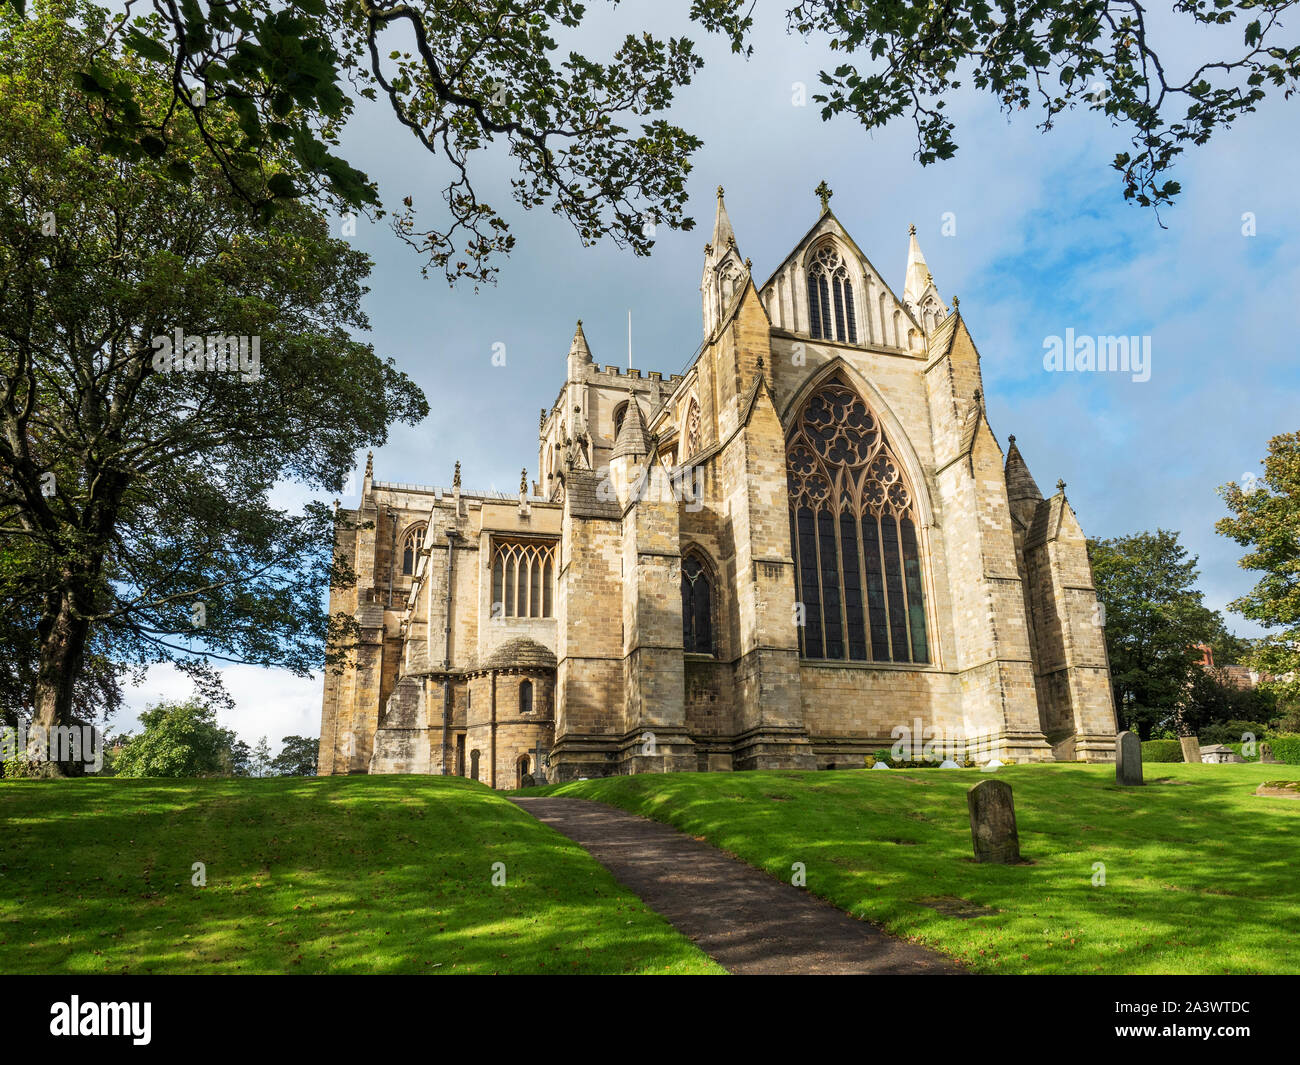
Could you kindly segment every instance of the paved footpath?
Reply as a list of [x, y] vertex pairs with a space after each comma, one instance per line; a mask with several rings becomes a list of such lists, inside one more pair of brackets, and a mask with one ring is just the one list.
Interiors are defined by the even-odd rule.
[[887, 935], [875, 926], [853, 918], [806, 891], [786, 884], [666, 825], [595, 802], [573, 798], [523, 797], [512, 800], [533, 816], [581, 845], [623, 884], [733, 974], [956, 974], [964, 971], [948, 959], [928, 949]]

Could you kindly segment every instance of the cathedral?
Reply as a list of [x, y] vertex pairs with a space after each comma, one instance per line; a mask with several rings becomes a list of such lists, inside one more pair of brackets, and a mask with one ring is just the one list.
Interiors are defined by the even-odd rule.
[[336, 547], [357, 573], [356, 585], [331, 589], [331, 611], [354, 617], [360, 633], [343, 670], [325, 673], [319, 772], [456, 774], [496, 787], [637, 772], [849, 768], [906, 734], [979, 744], [980, 759], [1112, 761], [1117, 727], [1102, 627], [1085, 538], [1061, 483], [1045, 498], [1011, 436], [1004, 453], [986, 417], [979, 355], [957, 305], [942, 298], [912, 230], [900, 297], [835, 218], [823, 183], [819, 218], [761, 284], [741, 252], [719, 187], [712, 238], [704, 249], [701, 344], [683, 375], [597, 365], [579, 320], [556, 399], [540, 413], [536, 480], [514, 495], [464, 488], [458, 462], [450, 488], [378, 481], [368, 458], [359, 508], [337, 511]]

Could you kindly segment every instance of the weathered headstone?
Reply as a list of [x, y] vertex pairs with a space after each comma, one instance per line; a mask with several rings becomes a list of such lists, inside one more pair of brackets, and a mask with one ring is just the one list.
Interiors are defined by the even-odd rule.
[[1018, 839], [1011, 786], [1002, 780], [985, 779], [968, 789], [968, 806], [975, 859], [982, 863], [1013, 864], [1020, 860]]
[[1272, 751], [1271, 745], [1267, 743], [1261, 743], [1259, 747], [1259, 762], [1267, 764], [1282, 764], [1280, 759], [1276, 758]]
[[1130, 731], [1121, 731], [1116, 738], [1116, 757], [1115, 761], [1116, 783], [1121, 786], [1136, 786], [1143, 785], [1141, 742], [1138, 736]]
[[1184, 763], [1198, 763], [1202, 762], [1199, 742], [1197, 736], [1182, 736], [1180, 740]]

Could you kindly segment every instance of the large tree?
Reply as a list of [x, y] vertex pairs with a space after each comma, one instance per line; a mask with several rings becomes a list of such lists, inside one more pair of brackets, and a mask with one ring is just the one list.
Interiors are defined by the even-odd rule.
[[1300, 695], [1300, 432], [1274, 436], [1263, 461], [1264, 476], [1225, 485], [1219, 490], [1232, 514], [1218, 521], [1215, 529], [1249, 550], [1239, 561], [1242, 568], [1262, 574], [1252, 591], [1230, 603], [1230, 609], [1272, 630], [1255, 644], [1251, 662], [1257, 670], [1285, 679], [1272, 685], [1289, 701]]
[[97, 47], [96, 64], [126, 86], [143, 115], [161, 118], [171, 105], [170, 88], [143, 62], [98, 44], [108, 32], [98, 9], [72, 0], [49, 0], [30, 21], [4, 10], [0, 54], [0, 400], [0, 533], [22, 579], [0, 579], [0, 613], [27, 611], [34, 617], [37, 649], [31, 708], [37, 725], [67, 723], [90, 654], [128, 665], [172, 661], [201, 677], [220, 661], [279, 665], [305, 675], [320, 664], [329, 635], [346, 643], [345, 622], [330, 623], [319, 589], [353, 577], [344, 561], [333, 557], [334, 518], [324, 504], [289, 514], [268, 502], [272, 486], [289, 479], [313, 489], [338, 490], [358, 448], [381, 445], [393, 420], [417, 421], [428, 405], [409, 379], [354, 336], [369, 327], [360, 305], [370, 260], [329, 234], [324, 218], [295, 203], [259, 224], [244, 211], [187, 111], [167, 118], [172, 154], [184, 152], [188, 174], [144, 149], [117, 158], [106, 149], [102, 98], [77, 86], [74, 74]]
[[[498, 168], [502, 146], [517, 167], [511, 193], [521, 208], [547, 207], [571, 221], [584, 242], [609, 237], [641, 254], [650, 250], [657, 224], [686, 229], [684, 180], [699, 139], [662, 117], [702, 64], [689, 37], [629, 33], [607, 59], [584, 55], [567, 46], [589, 11], [576, 0], [151, 0], [155, 19], [136, 18], [143, 3], [130, 0], [115, 36], [170, 79], [173, 113], [187, 112], [245, 204], [262, 212], [301, 195], [322, 195], [358, 209], [377, 209], [378, 191], [361, 170], [337, 154], [338, 133], [360, 99], [381, 100], [418, 145], [441, 163], [440, 209], [416, 216], [410, 195], [395, 220], [398, 231], [452, 279], [489, 280], [495, 258], [513, 245], [505, 210], [479, 195], [486, 172]], [[798, 0], [785, 9], [788, 30], [834, 51], [844, 61], [819, 75], [821, 117], [850, 116], [870, 131], [899, 119], [913, 123], [922, 165], [951, 157], [958, 150], [949, 100], [965, 84], [990, 95], [1007, 112], [1033, 111], [1046, 131], [1070, 108], [1095, 110], [1122, 132], [1113, 164], [1128, 199], [1159, 208], [1180, 191], [1168, 173], [1187, 146], [1202, 145], [1274, 93], [1289, 98], [1300, 70], [1300, 49], [1283, 22], [1298, 0], [1172, 0], [1156, 19], [1139, 0], [949, 0], [921, 3], [886, 0]], [[190, 161], [172, 150], [170, 122], [138, 106], [130, 89], [92, 57], [83, 70], [87, 90], [101, 96], [116, 149], [158, 152], [183, 171]], [[674, 19], [726, 37], [735, 53], [752, 53], [755, 0], [693, 0], [686, 19], [655, 9], [656, 23]]]
[[217, 725], [215, 708], [200, 700], [193, 698], [182, 702], [162, 702], [148, 706], [139, 719], [144, 728], [139, 735], [126, 737], [114, 764], [115, 775], [125, 777], [194, 777], [224, 775], [229, 772], [232, 745], [236, 742], [235, 733]]
[[1145, 740], [1155, 728], [1171, 727], [1184, 734], [1191, 728], [1182, 716], [1202, 653], [1198, 646], [1219, 637], [1223, 619], [1203, 604], [1201, 592], [1195, 587], [1198, 576], [1197, 561], [1179, 542], [1177, 532], [1159, 530], [1104, 540], [1090, 540], [1088, 545], [1098, 596], [1105, 610], [1105, 630], [1115, 702], [1124, 726], [1138, 732]]

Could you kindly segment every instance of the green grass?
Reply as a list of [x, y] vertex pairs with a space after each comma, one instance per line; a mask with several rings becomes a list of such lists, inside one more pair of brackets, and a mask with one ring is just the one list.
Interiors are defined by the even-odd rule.
[[[849, 912], [955, 957], [975, 971], [1021, 973], [1294, 973], [1300, 970], [1294, 933], [1300, 920], [1297, 861], [1300, 850], [1300, 802], [1252, 794], [1263, 780], [1300, 777], [1300, 766], [1147, 764], [1144, 788], [1116, 788], [1113, 767], [1061, 764], [1004, 767], [995, 775], [1013, 786], [1022, 855], [1032, 864], [993, 866], [973, 862], [965, 791], [988, 774], [975, 770], [789, 772], [641, 775], [572, 783], [531, 790], [598, 800], [671, 824], [789, 882], [793, 862], [806, 864], [807, 888]], [[1106, 886], [1092, 885], [1096, 862], [1105, 863]]]
[[[142, 780], [0, 781], [0, 973], [466, 973], [561, 972], [589, 973], [720, 972], [708, 957], [613, 880], [587, 853], [482, 785], [454, 778], [406, 777], [185, 781]], [[207, 887], [191, 885], [194, 862], [206, 862]], [[491, 884], [493, 862], [505, 863], [506, 886]]]

